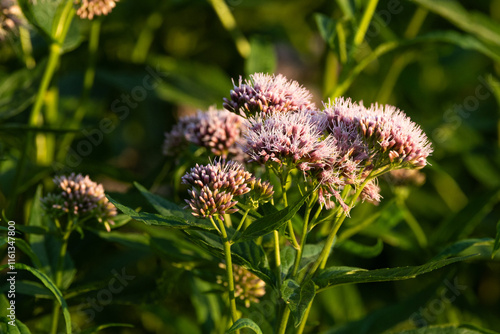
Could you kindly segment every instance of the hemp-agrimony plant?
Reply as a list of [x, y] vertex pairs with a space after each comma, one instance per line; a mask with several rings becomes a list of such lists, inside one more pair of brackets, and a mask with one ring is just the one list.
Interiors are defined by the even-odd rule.
[[[84, 225], [87, 221], [95, 219], [98, 223], [103, 224], [109, 233], [114, 222], [112, 217], [116, 216], [116, 208], [108, 200], [105, 196], [103, 186], [94, 182], [87, 176], [73, 173], [67, 176], [58, 176], [53, 179], [57, 189], [40, 200], [45, 213], [53, 220], [56, 229], [55, 233], [61, 244], [58, 255], [56, 267], [54, 269], [54, 282], [56, 287], [63, 290], [68, 287], [71, 282], [63, 282], [63, 275], [67, 249], [69, 239], [73, 231], [77, 230], [83, 234], [82, 229]], [[51, 333], [57, 333], [60, 309], [59, 303], [54, 300], [53, 313], [51, 327]]]
[[[168, 154], [180, 153], [178, 149], [188, 142], [209, 149], [212, 154], [228, 159], [229, 152], [242, 152], [236, 155], [243, 158], [243, 166], [233, 161], [216, 160], [204, 166], [196, 165], [182, 177], [182, 183], [191, 186], [187, 207], [196, 218], [208, 218], [224, 246], [223, 251], [228, 281], [223, 285], [228, 289], [231, 318], [234, 323], [240, 318], [235, 301], [235, 277], [233, 269], [231, 246], [243, 240], [256, 240], [255, 247], [262, 243], [262, 237], [272, 232], [275, 245], [268, 255], [273, 256], [271, 285], [280, 295], [278, 311], [275, 322], [276, 332], [285, 334], [292, 311], [295, 326], [300, 326], [297, 332], [302, 332], [317, 285], [318, 273], [326, 267], [339, 228], [359, 201], [379, 202], [381, 198], [377, 178], [386, 173], [403, 169], [411, 170], [424, 168], [432, 149], [426, 135], [404, 112], [392, 106], [374, 104], [367, 108], [362, 104], [343, 98], [327, 101], [321, 109], [312, 104], [310, 93], [296, 82], [287, 80], [283, 75], [271, 75], [256, 73], [247, 80], [240, 79], [223, 103], [227, 111], [213, 109], [183, 118], [166, 137], [164, 152]], [[301, 257], [309, 240], [322, 240], [322, 248], [312, 260], [304, 264]], [[291, 270], [285, 273], [281, 267], [281, 251], [290, 244], [296, 252]], [[269, 178], [274, 173], [280, 191], [274, 192], [269, 180], [257, 180], [248, 170], [259, 171], [257, 165], [261, 166], [260, 173]], [[291, 188], [298, 189], [303, 198], [292, 208], [287, 195]], [[296, 215], [301, 215], [300, 224], [293, 222]], [[258, 294], [244, 304], [258, 301]], [[296, 293], [307, 295], [297, 301]], [[252, 191], [260, 195], [245, 196]], [[297, 209], [305, 202], [303, 212]], [[273, 205], [261, 206], [269, 200]], [[240, 208], [245, 211], [236, 217]], [[256, 268], [248, 268], [258, 274]]]
[[[219, 262], [211, 283], [224, 293], [227, 313], [219, 326], [231, 333], [246, 327], [260, 332], [251, 310], [262, 300], [273, 305], [266, 313], [265, 331], [269, 332], [274, 325], [274, 333], [304, 333], [311, 306], [317, 293], [337, 284], [407, 279], [460, 260], [465, 257], [441, 258], [417, 267], [391, 268], [369, 271], [360, 268], [329, 266], [338, 232], [345, 220], [355, 213], [352, 209], [360, 202], [379, 203], [382, 198], [377, 180], [385, 173], [395, 180], [415, 177], [415, 172], [428, 164], [427, 159], [433, 150], [425, 133], [402, 111], [393, 106], [373, 104], [369, 107], [342, 97], [328, 101], [320, 108], [311, 102], [312, 95], [296, 82], [287, 80], [284, 76], [256, 73], [247, 80], [240, 79], [223, 103], [226, 110], [211, 108], [206, 112], [200, 111], [193, 116], [183, 116], [166, 136], [162, 152], [170, 158], [175, 157], [177, 167], [173, 174], [181, 180], [172, 180], [187, 186], [186, 206], [182, 209], [136, 184], [138, 189], [161, 215], [138, 212], [111, 199], [114, 204], [128, 216], [143, 222], [182, 230], [188, 240], [212, 254]], [[422, 246], [426, 241], [425, 236], [408, 211], [407, 222]], [[404, 209], [404, 196], [396, 204]]]

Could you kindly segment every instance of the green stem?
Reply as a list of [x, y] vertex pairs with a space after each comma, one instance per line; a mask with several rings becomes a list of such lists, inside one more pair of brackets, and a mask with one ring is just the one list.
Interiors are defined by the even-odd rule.
[[[286, 190], [286, 184], [288, 176], [288, 172], [284, 170], [283, 174], [280, 179], [281, 183], [282, 193], [283, 203], [285, 208], [288, 207], [287, 193]], [[300, 247], [296, 239], [291, 220], [287, 221], [287, 226], [290, 237], [290, 239], [294, 248], [297, 249]]]
[[[88, 62], [84, 77], [82, 94], [79, 103], [78, 107], [71, 121], [71, 128], [78, 128], [85, 115], [87, 108], [87, 102], [90, 96], [91, 89], [94, 83], [96, 70], [96, 63], [101, 24], [101, 20], [96, 20], [92, 22], [88, 45]], [[62, 161], [65, 159], [70, 146], [76, 135], [76, 132], [69, 132], [63, 138], [57, 158], [58, 161]]]
[[305, 212], [304, 221], [301, 238], [300, 245], [297, 252], [292, 273], [292, 277], [295, 277], [297, 274], [302, 256], [303, 252], [306, 242], [308, 230], [308, 226], [310, 214], [311, 210], [314, 205], [315, 197], [311, 195], [307, 205], [306, 211]]
[[239, 231], [244, 224], [244, 221], [245, 223], [247, 217], [250, 210], [250, 209], [251, 208], [247, 209], [242, 217], [238, 226], [235, 232], [235, 233]]
[[[337, 233], [340, 227], [347, 216], [347, 215], [343, 210], [339, 210], [335, 220], [331, 231], [329, 234], [325, 244], [322, 251], [317, 259], [314, 263], [305, 280], [310, 279], [315, 274], [318, 269], [323, 269], [326, 265], [330, 252], [332, 246], [335, 239]], [[361, 193], [365, 185], [372, 179], [368, 176], [360, 186], [359, 186], [348, 205], [349, 208], [351, 208]], [[344, 191], [346, 192], [347, 185]]]
[[369, 0], [368, 6], [367, 7], [363, 15], [362, 20], [354, 38], [354, 46], [358, 46], [363, 42], [364, 38], [365, 35], [378, 3], [378, 0]]
[[[44, 98], [53, 76], [58, 66], [60, 57], [62, 53], [62, 45], [64, 41], [73, 16], [75, 12], [73, 8], [73, 0], [68, 0], [66, 3], [54, 34], [54, 40], [56, 41], [51, 44], [48, 62], [40, 85], [37, 94], [29, 119], [28, 125], [31, 127], [35, 127], [38, 122], [43, 104]], [[34, 134], [30, 131], [27, 135], [18, 165], [17, 171], [12, 186], [12, 193], [13, 201], [15, 204], [19, 185], [22, 179], [29, 149], [34, 139]]]
[[277, 282], [277, 287], [280, 292], [281, 290], [282, 281], [281, 274], [281, 266], [280, 249], [280, 245], [279, 232], [276, 230], [274, 230], [273, 233], [274, 238], [275, 256], [276, 267], [275, 267]]
[[290, 311], [291, 312], [289, 307], [285, 305], [285, 309], [283, 313], [278, 331], [278, 334], [285, 334], [288, 321], [290, 315]]
[[[55, 275], [55, 284], [57, 288], [61, 289], [64, 267], [64, 263], [66, 255], [68, 243], [69, 238], [73, 229], [73, 219], [68, 219], [68, 224], [65, 231], [63, 235], [62, 242], [58, 258]], [[53, 309], [53, 314], [50, 334], [57, 334], [58, 325], [59, 321], [59, 314], [60, 306], [58, 302], [54, 300]]]
[[151, 45], [154, 39], [154, 34], [156, 30], [160, 27], [163, 22], [163, 17], [160, 11], [154, 11], [147, 19], [145, 24], [137, 40], [137, 42], [132, 52], [131, 58], [132, 62], [137, 63], [143, 63], [146, 59]]
[[29, 69], [33, 69], [36, 65], [35, 59], [33, 58], [32, 51], [32, 44], [31, 42], [29, 30], [25, 27], [21, 25], [19, 28], [19, 35], [21, 44], [21, 48], [23, 53], [23, 59], [27, 68]]
[[[228, 238], [224, 222], [220, 218], [216, 216], [217, 221], [218, 221], [221, 233], [221, 238], [224, 245], [224, 252], [226, 264], [226, 270], [228, 283], [228, 287], [230, 310], [232, 322], [236, 322], [237, 318], [237, 311], [235, 297], [234, 293], [235, 293], [233, 274], [232, 262], [231, 251], [231, 245]], [[212, 221], [213, 223], [213, 218], [210, 218]]]
[[400, 209], [402, 210], [404, 218], [406, 222], [414, 234], [421, 248], [426, 249], [428, 242], [426, 236], [420, 225], [416, 219], [412, 214], [401, 197], [398, 197], [396, 202]]
[[235, 42], [237, 50], [243, 58], [247, 58], [250, 54], [251, 48], [250, 44], [243, 34], [238, 28], [235, 19], [227, 5], [223, 0], [208, 0], [214, 9], [220, 20], [225, 29], [230, 33], [232, 37]]

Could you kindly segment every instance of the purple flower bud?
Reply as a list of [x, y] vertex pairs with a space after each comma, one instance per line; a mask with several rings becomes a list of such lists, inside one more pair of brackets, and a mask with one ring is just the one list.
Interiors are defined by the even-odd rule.
[[223, 107], [232, 112], [240, 114], [249, 117], [261, 112], [267, 114], [267, 113], [282, 112], [286, 113], [288, 112], [309, 109], [314, 109], [314, 105], [311, 101], [311, 94], [304, 88], [295, 81], [290, 81], [284, 76], [280, 74], [276, 75], [269, 75], [261, 73], [256, 73], [250, 76], [251, 79], [245, 81], [240, 77], [238, 86], [233, 83], [234, 87], [230, 94], [230, 99], [224, 98]]

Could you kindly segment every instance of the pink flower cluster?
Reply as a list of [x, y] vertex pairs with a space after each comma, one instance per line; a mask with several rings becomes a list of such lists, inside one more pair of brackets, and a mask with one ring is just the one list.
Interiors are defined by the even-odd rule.
[[181, 118], [171, 131], [165, 134], [165, 140], [163, 150], [164, 154], [171, 156], [178, 154], [184, 148], [186, 143], [191, 143], [209, 149], [213, 154], [227, 158], [229, 154], [236, 156], [241, 152], [237, 144], [240, 139], [243, 127], [244, 119], [241, 117], [225, 110], [218, 110], [212, 107], [208, 111], [204, 112], [200, 111], [194, 116], [188, 116]]
[[250, 76], [251, 79], [244, 82], [240, 76], [238, 87], [233, 83], [234, 88], [230, 93], [230, 98], [224, 98], [223, 106], [228, 110], [243, 115], [247, 117], [252, 116], [259, 112], [267, 113], [280, 112], [289, 112], [307, 109], [314, 109], [314, 105], [311, 101], [312, 96], [309, 91], [302, 87], [295, 81], [290, 81], [283, 75], [279, 74], [275, 76], [261, 73], [256, 73]]
[[115, 206], [109, 202], [105, 196], [103, 186], [90, 180], [89, 176], [84, 176], [73, 173], [68, 176], [56, 176], [53, 180], [57, 187], [57, 192], [49, 194], [45, 197], [41, 199], [42, 204], [47, 212], [55, 217], [67, 214], [72, 217], [84, 218], [93, 217], [97, 219], [100, 223], [104, 223], [107, 229], [110, 229], [109, 224], [114, 224], [112, 217], [116, 216], [117, 212]]
[[283, 75], [271, 76], [257, 73], [251, 76], [251, 80], [244, 83], [240, 77], [239, 86], [232, 89], [230, 99], [224, 99], [224, 107], [229, 111], [238, 112], [247, 117], [249, 125], [244, 135], [243, 151], [250, 156], [250, 160], [266, 165], [277, 171], [294, 168], [301, 170], [313, 184], [319, 185], [319, 200], [328, 208], [332, 208], [336, 200], [347, 213], [349, 209], [339, 194], [347, 184], [355, 188], [366, 182], [360, 199], [375, 202], [381, 201], [380, 190], [374, 178], [387, 171], [405, 168], [412, 169], [422, 169], [427, 163], [427, 158], [432, 152], [431, 145], [420, 127], [413, 122], [400, 110], [392, 106], [374, 104], [367, 108], [361, 103], [353, 102], [349, 99], [339, 98], [324, 105], [323, 111], [316, 109], [310, 101], [311, 95], [295, 81], [288, 81]]

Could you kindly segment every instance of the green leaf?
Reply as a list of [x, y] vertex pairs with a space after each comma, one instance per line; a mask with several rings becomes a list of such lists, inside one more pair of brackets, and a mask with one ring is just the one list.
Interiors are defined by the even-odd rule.
[[479, 332], [483, 334], [499, 334], [499, 332], [483, 328], [478, 326], [474, 324], [462, 324], [458, 326], [459, 328], [476, 330]]
[[[44, 285], [47, 288], [51, 291], [61, 306], [66, 326], [66, 333], [71, 334], [72, 332], [71, 319], [68, 307], [66, 302], [61, 292], [48, 276], [42, 272], [34, 268], [21, 263], [16, 263], [14, 268], [28, 271], [38, 278]], [[3, 270], [10, 267], [8, 264], [0, 266], [0, 270]]]
[[470, 256], [457, 257], [430, 262], [419, 266], [412, 266], [389, 268], [370, 270], [366, 270], [357, 268], [341, 267], [333, 267], [323, 270], [315, 279], [316, 284], [322, 289], [339, 284], [377, 282], [403, 280], [412, 278], [435, 270], [450, 264], [472, 258], [472, 255]]
[[277, 212], [263, 217], [254, 221], [234, 242], [239, 242], [254, 239], [267, 234], [273, 231], [278, 229], [294, 216], [296, 212], [300, 209], [310, 194], [311, 194], [317, 189], [312, 189], [308, 192], [295, 204]]
[[275, 71], [276, 63], [276, 56], [273, 44], [264, 40], [259, 38], [253, 37], [250, 41], [251, 47], [251, 51], [249, 56], [246, 60], [245, 65], [245, 73], [248, 75], [259, 72], [268, 73], [272, 73]]
[[294, 248], [290, 246], [285, 246], [287, 247], [282, 248], [280, 253], [281, 265], [281, 269], [282, 277], [286, 277], [288, 274], [291, 268], [293, 267], [297, 251]]
[[[412, 295], [396, 303], [391, 303], [376, 310], [362, 317], [358, 320], [352, 321], [345, 324], [339, 325], [327, 331], [325, 334], [376, 334], [385, 333], [386, 331], [403, 322], [405, 323], [419, 314], [419, 308], [424, 307], [427, 302], [436, 296], [438, 289], [442, 288], [443, 281], [434, 281], [429, 286], [422, 290], [415, 291]], [[329, 290], [324, 292], [318, 297], [322, 297], [324, 293], [331, 291]], [[343, 286], [336, 286], [333, 290]]]
[[438, 254], [431, 260], [435, 260], [434, 261], [443, 259], [451, 256], [466, 255], [462, 253], [468, 250], [474, 253], [480, 253], [478, 248], [482, 246], [486, 246], [485, 252], [487, 252], [487, 256], [491, 256], [490, 252], [491, 246], [493, 239], [489, 238], [483, 238], [481, 239], [470, 239], [462, 240], [458, 241], [447, 247]]
[[334, 48], [334, 41], [336, 34], [336, 21], [333, 19], [321, 13], [315, 13], [314, 18], [318, 27], [319, 32], [321, 36], [330, 47], [330, 48]]
[[282, 297], [285, 302], [290, 309], [291, 313], [294, 318], [294, 324], [296, 328], [303, 320], [304, 314], [307, 309], [309, 305], [313, 300], [316, 294], [316, 288], [314, 283], [311, 279], [307, 281], [301, 285], [300, 285], [295, 281], [291, 279], [288, 279], [283, 282], [281, 289]]
[[496, 22], [486, 15], [476, 12], [471, 12], [461, 6], [459, 2], [452, 0], [412, 0], [412, 1], [434, 13], [438, 14], [466, 32], [473, 34], [482, 39], [500, 46], [500, 27], [497, 22]]
[[148, 225], [155, 225], [181, 229], [196, 228], [200, 228], [208, 230], [214, 229], [211, 225], [203, 220], [199, 220], [189, 221], [183, 218], [175, 216], [164, 216], [157, 214], [141, 212], [137, 212], [134, 210], [118, 202], [112, 198], [108, 195], [106, 195], [110, 202], [116, 206], [120, 210], [125, 214], [134, 219], [143, 222]]
[[246, 328], [253, 330], [256, 334], [262, 334], [262, 332], [259, 326], [252, 320], [248, 318], [241, 318], [236, 321], [226, 332], [226, 334], [235, 332], [241, 329]]
[[[28, 235], [28, 240], [32, 250], [40, 261], [40, 265], [39, 269], [50, 276], [52, 276], [52, 272], [51, 263], [49, 255], [50, 253], [46, 240], [49, 236], [47, 233], [43, 234], [34, 233]], [[42, 193], [42, 185], [40, 184], [37, 188], [30, 211], [30, 214], [28, 222], [28, 226], [32, 229], [47, 229], [44, 219], [44, 212], [41, 206], [40, 201]], [[58, 252], [53, 253], [58, 255]]]
[[432, 243], [436, 245], [440, 245], [447, 244], [451, 241], [463, 239], [469, 235], [479, 223], [483, 221], [484, 217], [489, 214], [500, 200], [500, 190], [497, 189], [492, 191], [487, 191], [475, 197], [461, 210], [451, 216], [441, 224], [431, 239]]
[[183, 219], [194, 224], [198, 224], [201, 222], [205, 222], [207, 226], [212, 224], [207, 220], [197, 219], [187, 211], [181, 208], [177, 205], [157, 195], [151, 193], [144, 187], [138, 183], [134, 181], [134, 185], [148, 201], [161, 215], [166, 217], [173, 216]]
[[23, 281], [25, 280], [16, 282], [16, 292], [37, 297], [38, 298], [47, 298], [47, 297], [51, 298], [53, 296], [52, 295], [48, 289], [46, 288], [41, 284], [37, 282], [29, 281]]
[[372, 258], [378, 256], [382, 252], [384, 244], [381, 239], [377, 239], [377, 243], [375, 245], [371, 246], [364, 245], [354, 241], [348, 239], [343, 241], [342, 243], [337, 244], [337, 247], [342, 250], [355, 255], [365, 258]]
[[98, 230], [91, 230], [101, 238], [109, 242], [114, 242], [122, 245], [129, 248], [148, 252], [150, 249], [150, 240], [149, 236], [135, 233], [124, 233], [113, 231], [110, 232]]

